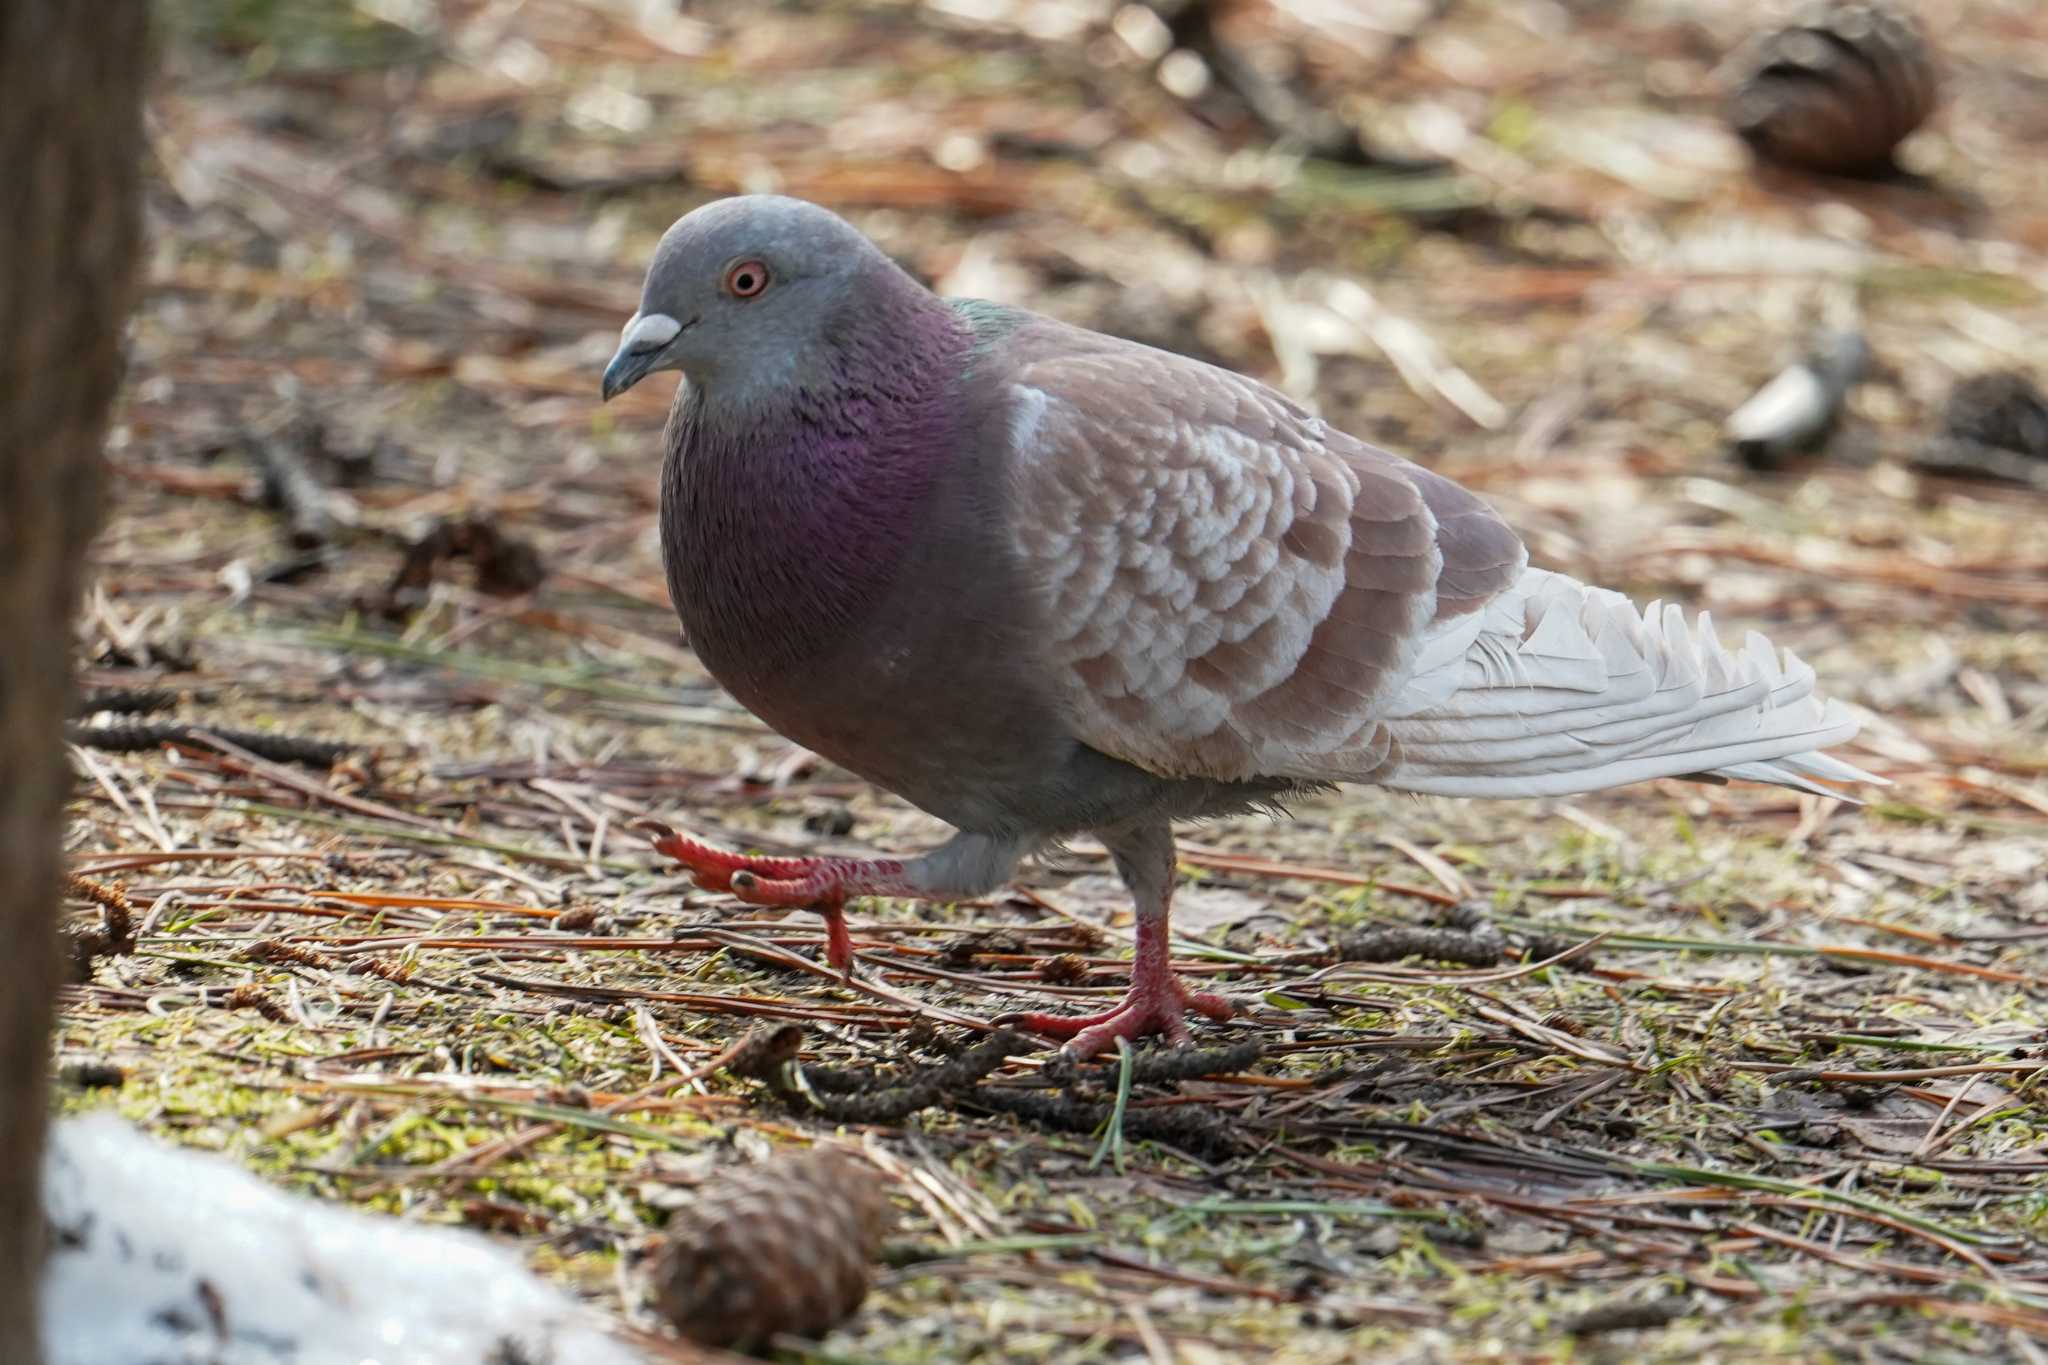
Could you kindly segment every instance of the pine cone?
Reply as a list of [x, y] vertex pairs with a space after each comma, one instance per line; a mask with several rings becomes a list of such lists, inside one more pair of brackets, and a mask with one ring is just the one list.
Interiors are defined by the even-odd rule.
[[1844, 174], [1870, 174], [1890, 169], [1892, 150], [1927, 118], [1937, 101], [1938, 77], [1929, 45], [1913, 19], [1883, 3], [1822, 1], [1802, 10], [1795, 23], [1757, 39], [1737, 61], [1738, 76], [1728, 100], [1728, 120], [1761, 157], [1807, 170]]
[[703, 1345], [744, 1350], [759, 1346], [779, 1332], [816, 1337], [844, 1320], [860, 1305], [870, 1285], [871, 1267], [889, 1222], [889, 1207], [875, 1169], [835, 1148], [817, 1148], [739, 1171], [705, 1190], [696, 1203], [670, 1218], [665, 1244], [651, 1263], [648, 1278], [654, 1308], [685, 1337]]

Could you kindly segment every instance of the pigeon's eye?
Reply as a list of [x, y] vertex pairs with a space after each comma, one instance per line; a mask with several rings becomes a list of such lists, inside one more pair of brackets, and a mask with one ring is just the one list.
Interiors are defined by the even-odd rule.
[[726, 272], [723, 285], [726, 292], [736, 298], [745, 299], [757, 296], [768, 286], [770, 278], [767, 266], [759, 260], [746, 260], [733, 265]]

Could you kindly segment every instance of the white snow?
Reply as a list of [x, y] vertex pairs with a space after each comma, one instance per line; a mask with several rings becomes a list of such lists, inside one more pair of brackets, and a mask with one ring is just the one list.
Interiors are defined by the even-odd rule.
[[597, 1315], [526, 1269], [512, 1252], [469, 1232], [339, 1209], [276, 1189], [224, 1158], [185, 1150], [149, 1137], [114, 1116], [101, 1114], [58, 1122], [45, 1161], [45, 1199], [53, 1237], [41, 1302], [48, 1365], [513, 1365], [637, 1365], [644, 1357], [607, 1333]]

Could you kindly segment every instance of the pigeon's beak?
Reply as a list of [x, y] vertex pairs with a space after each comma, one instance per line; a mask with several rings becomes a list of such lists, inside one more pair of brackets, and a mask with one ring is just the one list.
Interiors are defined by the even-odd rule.
[[605, 369], [601, 386], [602, 399], [607, 402], [632, 387], [649, 373], [665, 368], [664, 355], [668, 347], [686, 326], [669, 315], [658, 313], [636, 313], [624, 327], [620, 345]]

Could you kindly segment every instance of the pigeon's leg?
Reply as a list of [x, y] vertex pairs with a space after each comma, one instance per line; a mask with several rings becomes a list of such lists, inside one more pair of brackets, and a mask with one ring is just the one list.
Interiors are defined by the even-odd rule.
[[1170, 905], [1175, 865], [1174, 845], [1170, 828], [1162, 824], [1101, 835], [1136, 903], [1136, 943], [1130, 987], [1117, 1008], [1095, 1015], [1075, 1017], [1034, 1013], [1006, 1015], [994, 1022], [1043, 1034], [1068, 1037], [1065, 1052], [1084, 1059], [1113, 1047], [1116, 1041], [1163, 1033], [1176, 1046], [1193, 1041], [1183, 1015], [1191, 1010], [1218, 1021], [1231, 1017], [1234, 1008], [1219, 995], [1190, 991], [1172, 971], [1169, 926]]
[[814, 910], [826, 920], [828, 961], [840, 973], [851, 972], [854, 950], [844, 921], [844, 904], [854, 896], [877, 896], [944, 901], [974, 898], [1001, 886], [1034, 840], [963, 832], [931, 852], [908, 860], [829, 857], [756, 857], [723, 850], [667, 830], [655, 840], [655, 849], [684, 863], [700, 887], [728, 891], [746, 904]]

